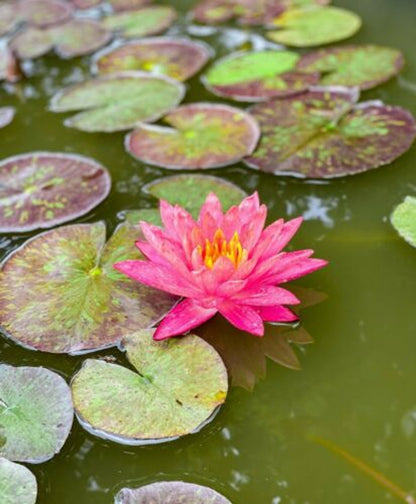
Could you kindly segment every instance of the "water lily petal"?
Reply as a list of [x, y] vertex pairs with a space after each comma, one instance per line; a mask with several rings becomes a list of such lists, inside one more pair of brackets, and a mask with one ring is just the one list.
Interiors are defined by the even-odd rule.
[[[298, 230], [303, 221], [303, 217], [299, 217], [284, 223], [279, 233], [276, 233], [278, 227], [280, 227], [278, 221], [266, 228], [261, 239], [268, 241], [268, 245], [262, 253], [260, 257], [264, 260], [280, 252], [289, 242]], [[271, 241], [270, 237], [275, 237]]]
[[264, 328], [262, 319], [258, 312], [249, 306], [244, 306], [233, 303], [230, 301], [225, 301], [219, 307], [219, 312], [233, 325], [237, 328], [257, 336], [264, 336]]
[[286, 304], [293, 305], [301, 303], [299, 300], [294, 294], [287, 290], [279, 287], [261, 285], [260, 287], [248, 291], [244, 290], [234, 297], [234, 300], [241, 304], [255, 306], [260, 306], [281, 305]]
[[198, 223], [202, 231], [207, 238], [214, 234], [216, 230], [222, 227], [222, 223], [223, 217], [222, 207], [221, 203], [219, 199], [214, 193], [210, 193], [207, 197], [205, 202], [202, 206], [199, 214]]
[[287, 308], [283, 306], [278, 305], [276, 306], [266, 306], [258, 307], [257, 310], [259, 314], [264, 321], [273, 322], [280, 322], [285, 323], [294, 322], [298, 320], [298, 316], [291, 311]]

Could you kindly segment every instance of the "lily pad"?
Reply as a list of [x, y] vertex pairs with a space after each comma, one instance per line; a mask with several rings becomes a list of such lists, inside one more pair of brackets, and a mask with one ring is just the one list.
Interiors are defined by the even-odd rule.
[[93, 72], [101, 75], [115, 73], [122, 71], [139, 70], [161, 75], [166, 75], [180, 81], [185, 81], [197, 73], [207, 62], [212, 54], [210, 48], [204, 44], [185, 39], [177, 38], [162, 37], [160, 38], [153, 38], [127, 43], [119, 47], [110, 49], [98, 54], [93, 65]]
[[0, 494], [2, 498], [2, 504], [35, 504], [37, 496], [37, 484], [35, 476], [25, 467], [10, 461], [4, 458], [0, 458]]
[[98, 360], [88, 359], [74, 378], [71, 385], [77, 416], [83, 426], [93, 434], [125, 444], [136, 445], [146, 442], [165, 441], [198, 431], [210, 418], [219, 406], [224, 403], [228, 388], [227, 372], [221, 358], [211, 346], [199, 337], [192, 335], [161, 342], [152, 341], [153, 331], [140, 331], [127, 336], [123, 343], [129, 361], [136, 370]]
[[260, 124], [262, 137], [256, 152], [245, 160], [248, 166], [276, 174], [289, 174], [302, 177], [321, 178], [329, 178], [355, 174], [390, 163], [406, 151], [412, 144], [416, 135], [416, 127], [414, 118], [409, 112], [401, 108], [385, 105], [381, 102], [373, 101], [355, 104], [358, 94], [351, 88], [316, 88], [300, 96], [257, 104], [250, 111]]
[[114, 11], [118, 11], [133, 10], [146, 6], [152, 3], [152, 0], [109, 0], [112, 7]]
[[240, 52], [217, 61], [214, 65], [203, 77], [203, 82], [208, 89], [216, 95], [240, 101], [261, 101], [276, 97], [284, 97], [300, 93], [319, 81], [319, 73], [315, 71], [308, 72], [296, 69], [296, 65], [300, 58], [296, 53], [282, 50], [275, 51]]
[[87, 9], [99, 6], [102, 2], [104, 0], [71, 0], [72, 3], [76, 9]]
[[64, 121], [66, 126], [90, 132], [113, 132], [132, 128], [144, 121], [155, 121], [178, 105], [184, 97], [185, 89], [183, 85], [176, 81], [164, 76], [153, 76], [143, 72], [125, 72], [127, 73], [106, 76], [91, 80], [66, 88], [53, 97], [51, 103], [51, 109], [55, 112], [84, 111]]
[[17, 24], [18, 20], [18, 12], [19, 14], [18, 6], [16, 2], [2, 2], [0, 5], [0, 36], [5, 35], [15, 28]]
[[309, 7], [311, 8], [289, 10], [275, 19], [273, 23], [279, 27], [280, 31], [271, 31], [267, 33], [267, 37], [276, 43], [297, 47], [309, 47], [332, 43], [338, 41], [351, 37], [360, 29], [362, 23], [360, 17], [356, 14], [347, 10], [335, 7]]
[[320, 72], [322, 76], [319, 82], [323, 85], [359, 86], [362, 90], [372, 88], [388, 80], [398, 74], [402, 69], [404, 62], [402, 53], [398, 50], [386, 47], [373, 45], [363, 45], [361, 46], [346, 46], [321, 50], [304, 55], [297, 64], [297, 68], [302, 71], [313, 72]]
[[164, 122], [173, 127], [141, 125], [126, 138], [126, 149], [135, 157], [143, 162], [172, 169], [188, 169], [221, 167], [238, 162], [242, 157], [251, 153], [256, 147], [260, 134], [258, 126], [252, 116], [241, 110], [224, 105], [203, 103], [181, 106], [163, 118]]
[[62, 377], [47, 369], [40, 367], [16, 367], [0, 364], [0, 435], [4, 443], [0, 445], [0, 456], [13, 461], [36, 463], [41, 463], [50, 459], [61, 450], [71, 430], [74, 414], [70, 388]]
[[[0, 128], [2, 128], [6, 126], [12, 122], [16, 112], [14, 107], [4, 107], [0, 108]], [[0, 189], [0, 194], [1, 192], [1, 187]]]
[[117, 32], [120, 35], [126, 38], [136, 38], [156, 35], [165, 31], [174, 23], [177, 17], [176, 10], [172, 7], [167, 5], [165, 6], [154, 6], [143, 8], [138, 10], [121, 12], [105, 17], [102, 21], [103, 25], [107, 28]]
[[58, 24], [70, 19], [73, 9], [70, 3], [62, 0], [23, 0], [20, 5], [20, 16], [30, 25], [42, 28]]
[[403, 202], [396, 207], [391, 217], [391, 221], [394, 227], [401, 236], [412, 246], [416, 247], [416, 198], [408, 195]]
[[113, 264], [121, 260], [143, 258], [134, 244], [140, 235], [138, 228], [124, 222], [106, 244], [106, 228], [103, 222], [92, 224], [80, 224], [65, 226], [46, 232], [31, 239], [6, 259], [0, 274], [0, 324], [12, 339], [26, 347], [47, 352], [76, 354], [114, 346], [127, 334], [134, 330], [150, 327], [169, 311], [175, 301], [173, 297], [133, 281], [114, 270]]
[[0, 232], [27, 232], [35, 229], [52, 227], [74, 219], [86, 214], [106, 198], [111, 188], [111, 180], [108, 171], [101, 165], [92, 159], [70, 154], [35, 152], [5, 159], [0, 164]]
[[158, 482], [135, 489], [127, 488], [122, 489], [117, 495], [115, 499], [115, 504], [188, 504], [231, 504], [231, 502], [223, 496], [212, 489], [204, 486], [178, 481], [170, 481], [168, 482]]
[[162, 223], [159, 209], [155, 208], [148, 208], [150, 209], [127, 210], [120, 213], [119, 217], [129, 223], [135, 225], [139, 225], [140, 221], [144, 221], [158, 226], [162, 226]]

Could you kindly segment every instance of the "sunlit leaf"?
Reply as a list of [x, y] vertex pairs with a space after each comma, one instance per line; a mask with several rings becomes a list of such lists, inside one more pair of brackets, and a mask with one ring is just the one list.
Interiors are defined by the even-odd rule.
[[416, 198], [408, 195], [403, 202], [396, 207], [391, 217], [391, 221], [394, 227], [401, 236], [410, 244], [416, 248]]
[[10, 461], [4, 458], [0, 458], [0, 494], [2, 504], [35, 504], [37, 496], [37, 484], [35, 476], [25, 467]]

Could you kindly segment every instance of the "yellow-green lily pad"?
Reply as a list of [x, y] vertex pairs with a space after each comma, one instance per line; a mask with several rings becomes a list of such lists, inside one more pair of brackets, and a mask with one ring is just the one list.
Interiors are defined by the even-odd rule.
[[391, 217], [391, 222], [398, 233], [412, 246], [416, 247], [416, 198], [412, 196], [407, 196], [403, 202], [396, 207]]
[[0, 457], [0, 495], [2, 499], [2, 504], [35, 504], [37, 496], [37, 485], [36, 478], [29, 469], [21, 465]]

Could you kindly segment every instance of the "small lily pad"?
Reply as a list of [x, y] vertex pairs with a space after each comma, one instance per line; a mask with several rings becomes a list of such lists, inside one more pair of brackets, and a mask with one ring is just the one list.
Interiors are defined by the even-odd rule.
[[158, 482], [135, 489], [127, 488], [122, 489], [117, 495], [115, 499], [115, 504], [176, 504], [231, 504], [231, 502], [219, 493], [210, 488], [204, 486], [178, 481], [170, 481], [168, 482]]
[[115, 73], [122, 71], [139, 70], [161, 75], [166, 75], [180, 81], [185, 81], [197, 73], [207, 62], [211, 55], [210, 48], [204, 44], [195, 42], [187, 39], [164, 37], [159, 38], [151, 38], [127, 43], [119, 47], [110, 49], [98, 54], [93, 65], [93, 72], [101, 75]]
[[47, 369], [40, 367], [16, 367], [0, 364], [0, 434], [5, 443], [0, 446], [0, 456], [13, 461], [36, 463], [41, 463], [50, 459], [61, 450], [71, 430], [74, 414], [70, 388], [62, 377]]
[[111, 180], [108, 171], [102, 166], [92, 159], [70, 154], [35, 152], [5, 159], [0, 164], [0, 232], [24, 232], [42, 228], [48, 228], [77, 218], [89, 212], [108, 196], [111, 185]]
[[267, 102], [254, 106], [250, 111], [260, 124], [262, 137], [256, 152], [244, 161], [251, 167], [277, 174], [281, 173], [304, 177], [319, 178], [329, 178], [355, 174], [390, 163], [406, 151], [412, 144], [416, 135], [415, 120], [409, 112], [399, 107], [389, 106], [377, 101], [354, 104], [358, 96], [353, 88], [317, 88], [297, 97]]
[[136, 38], [156, 35], [165, 31], [175, 22], [177, 15], [176, 10], [172, 7], [167, 5], [165, 6], [154, 6], [143, 8], [138, 10], [122, 12], [105, 17], [102, 22], [105, 27], [114, 31], [126, 38]]
[[2, 498], [2, 504], [35, 504], [37, 497], [37, 484], [35, 476], [25, 467], [10, 461], [4, 458], [0, 458], [0, 494]]
[[73, 9], [70, 3], [62, 0], [25, 0], [21, 5], [20, 12], [21, 10], [21, 17], [30, 25], [42, 28], [58, 24], [67, 20], [72, 16]]
[[416, 198], [408, 195], [403, 202], [396, 207], [391, 217], [392, 224], [399, 234], [412, 246], [416, 247]]
[[[4, 107], [0, 108], [0, 128], [2, 128], [10, 124], [13, 120], [16, 111], [14, 107]], [[0, 189], [0, 194], [1, 192], [1, 187]]]
[[65, 89], [53, 97], [51, 103], [51, 109], [55, 112], [84, 111], [64, 121], [66, 126], [90, 132], [111, 132], [134, 128], [138, 124], [144, 121], [154, 121], [176, 107], [184, 97], [185, 89], [183, 85], [176, 81], [165, 76], [155, 76], [142, 72], [125, 72], [127, 73], [106, 76], [84, 82]]
[[261, 101], [276, 97], [284, 97], [300, 93], [319, 81], [319, 73], [315, 71], [308, 72], [296, 69], [296, 65], [300, 58], [296, 53], [282, 50], [276, 51], [241, 52], [226, 57], [216, 62], [213, 66], [203, 77], [203, 82], [208, 89], [216, 95], [240, 101]]
[[173, 127], [166, 127], [141, 125], [126, 138], [126, 149], [135, 157], [143, 162], [172, 169], [188, 169], [221, 167], [238, 162], [244, 156], [252, 152], [256, 147], [260, 134], [256, 121], [248, 113], [232, 107], [216, 104], [198, 103], [180, 107], [163, 118], [164, 122]]
[[281, 29], [277, 31], [271, 31], [267, 33], [268, 38], [277, 43], [297, 47], [309, 47], [332, 43], [338, 41], [343, 40], [352, 36], [360, 29], [362, 23], [360, 17], [356, 14], [347, 10], [335, 7], [312, 7], [301, 9], [295, 9], [287, 11], [283, 14], [275, 19], [273, 23]]
[[127, 336], [123, 343], [128, 359], [137, 372], [122, 366], [92, 359], [87, 360], [72, 382], [72, 390], [77, 416], [83, 426], [93, 434], [125, 444], [134, 445], [150, 442], [165, 441], [198, 431], [210, 418], [218, 407], [224, 403], [228, 388], [228, 381], [226, 369], [220, 357], [212, 347], [198, 336], [190, 335], [161, 342], [152, 341], [153, 331], [140, 331]]
[[388, 80], [398, 74], [404, 65], [403, 54], [398, 50], [387, 47], [372, 45], [363, 45], [361, 46], [346, 46], [320, 50], [304, 55], [297, 64], [297, 69], [309, 72], [320, 72], [322, 76], [319, 82], [323, 85], [359, 86], [361, 90], [369, 89]]
[[109, 0], [110, 3], [114, 11], [136, 10], [137, 9], [148, 5], [152, 3], [152, 0]]

